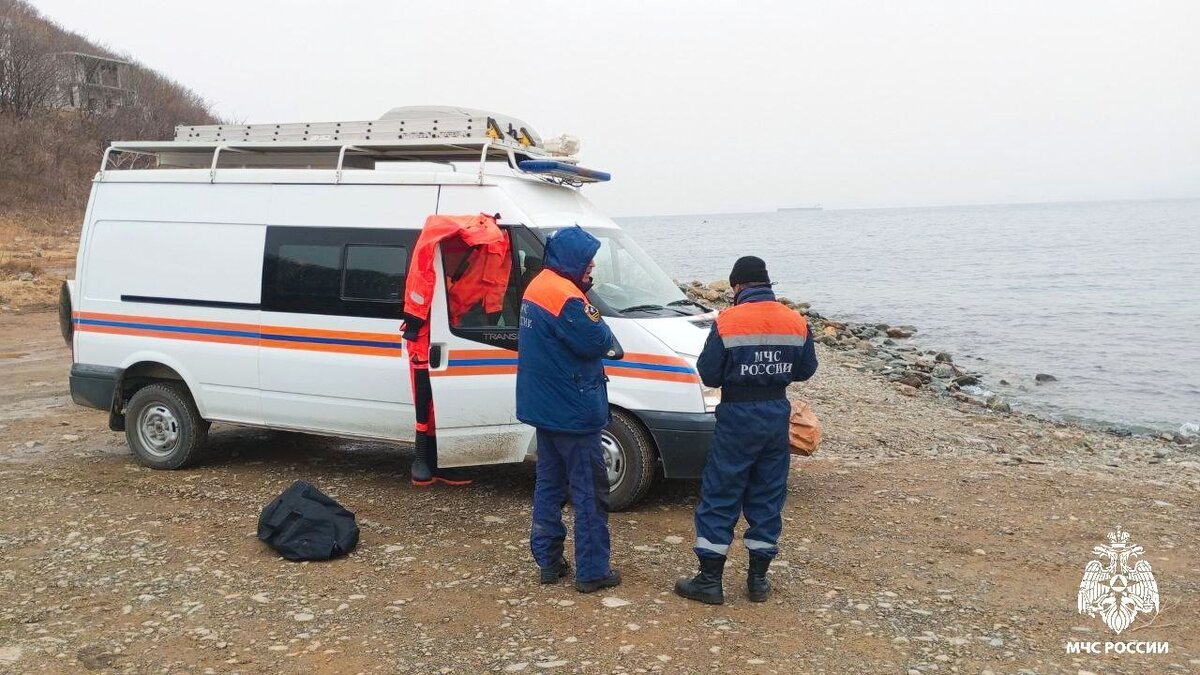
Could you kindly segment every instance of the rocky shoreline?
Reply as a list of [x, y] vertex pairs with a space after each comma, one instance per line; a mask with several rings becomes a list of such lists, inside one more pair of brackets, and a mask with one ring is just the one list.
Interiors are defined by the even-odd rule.
[[[805, 316], [818, 343], [837, 351], [854, 353], [863, 360], [848, 366], [854, 369], [889, 381], [901, 395], [912, 397], [922, 390], [960, 402], [985, 408], [998, 413], [1019, 414], [1005, 397], [992, 393], [984, 386], [985, 374], [965, 367], [955, 362], [952, 354], [934, 349], [926, 349], [906, 341], [915, 336], [919, 329], [910, 325], [893, 326], [883, 323], [866, 323], [834, 320], [815, 311], [808, 302], [799, 302], [780, 295], [779, 302]], [[707, 284], [697, 280], [677, 284], [690, 300], [720, 310], [730, 305], [730, 286], [726, 280], [718, 280]], [[1152, 435], [1159, 439], [1192, 449], [1200, 449], [1200, 435], [1188, 435], [1177, 432]], [[1103, 430], [1117, 436], [1137, 435], [1123, 428], [1111, 427]], [[1053, 375], [1040, 373], [1035, 376], [1036, 383], [1052, 382], [1056, 379]], [[1007, 385], [1007, 381], [1001, 380], [998, 384]]]

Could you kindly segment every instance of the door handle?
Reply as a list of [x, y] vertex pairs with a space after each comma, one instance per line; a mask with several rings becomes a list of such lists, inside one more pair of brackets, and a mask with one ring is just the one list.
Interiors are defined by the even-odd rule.
[[446, 352], [445, 345], [441, 343], [434, 344], [431, 344], [429, 354], [429, 368], [432, 370], [440, 370], [444, 369], [443, 362], [444, 353]]

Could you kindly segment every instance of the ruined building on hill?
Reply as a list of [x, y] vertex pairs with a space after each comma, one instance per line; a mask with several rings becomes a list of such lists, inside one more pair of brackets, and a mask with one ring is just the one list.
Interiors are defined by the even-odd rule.
[[134, 67], [129, 62], [106, 57], [75, 52], [62, 52], [54, 55], [56, 62], [56, 83], [54, 99], [52, 105], [59, 108], [102, 114], [114, 112], [118, 108], [134, 105], [136, 93], [131, 86], [130, 70]]

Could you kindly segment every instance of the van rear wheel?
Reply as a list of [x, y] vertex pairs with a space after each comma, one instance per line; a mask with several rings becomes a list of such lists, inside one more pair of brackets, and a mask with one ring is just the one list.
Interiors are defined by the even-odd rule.
[[656, 454], [653, 441], [637, 420], [624, 411], [613, 410], [611, 422], [601, 432], [601, 442], [610, 487], [609, 506], [610, 511], [624, 510], [640, 500], [649, 490], [655, 475]]
[[125, 413], [127, 442], [141, 464], [156, 469], [177, 469], [186, 467], [197, 459], [201, 447], [207, 438], [209, 423], [201, 417], [187, 388], [179, 383], [167, 382], [151, 384], [138, 390], [129, 401]]

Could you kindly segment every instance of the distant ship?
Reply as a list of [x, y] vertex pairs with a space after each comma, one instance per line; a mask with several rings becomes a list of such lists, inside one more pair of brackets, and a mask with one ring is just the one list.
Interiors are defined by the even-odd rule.
[[817, 204], [812, 206], [790, 207], [777, 208], [777, 212], [805, 211], [820, 211], [824, 209], [821, 205]]

